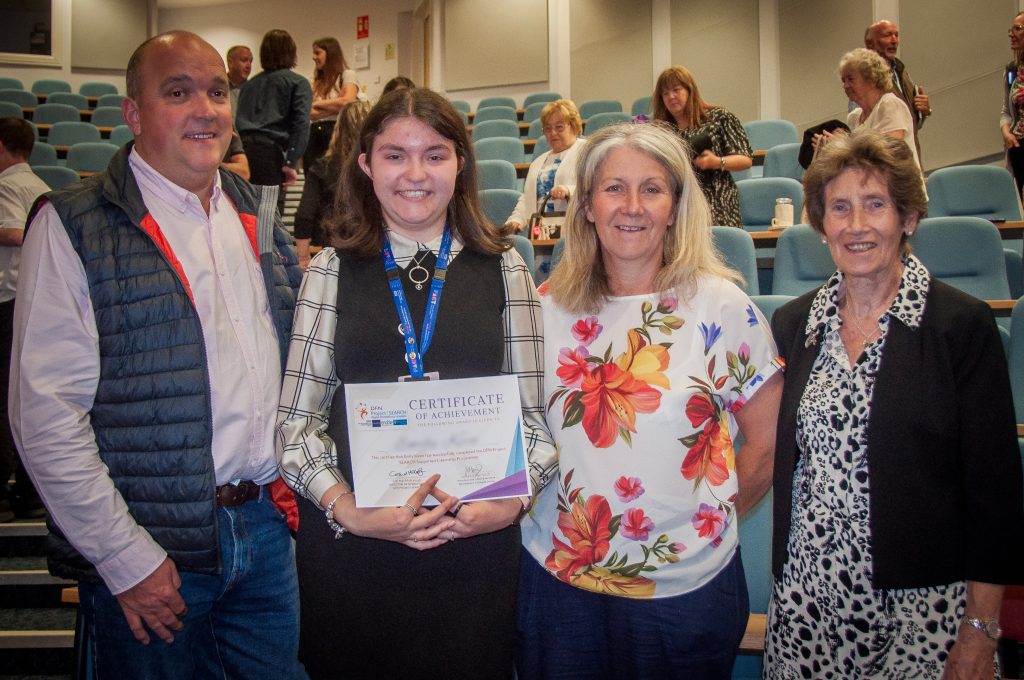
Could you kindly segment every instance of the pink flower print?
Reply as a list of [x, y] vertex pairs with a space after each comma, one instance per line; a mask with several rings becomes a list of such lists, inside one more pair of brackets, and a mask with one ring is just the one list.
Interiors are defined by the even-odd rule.
[[713, 547], [718, 547], [722, 541], [720, 534], [725, 528], [726, 513], [705, 503], [701, 503], [700, 507], [691, 520], [694, 528], [698, 530], [698, 536], [702, 538], [710, 538]]
[[643, 510], [639, 508], [631, 508], [626, 510], [622, 517], [620, 528], [622, 535], [632, 540], [639, 541], [644, 541], [648, 540], [650, 531], [654, 529], [654, 524], [652, 520], [646, 516]]
[[565, 386], [572, 388], [579, 388], [583, 380], [589, 375], [592, 366], [586, 360], [590, 355], [585, 347], [580, 346], [575, 350], [568, 348], [562, 348], [559, 353], [558, 360], [559, 366], [556, 370], [556, 374]]
[[578, 320], [571, 328], [571, 332], [575, 339], [579, 341], [583, 346], [587, 346], [596, 339], [603, 329], [603, 326], [597, 322], [597, 316], [590, 316], [585, 319]]
[[750, 357], [750, 349], [747, 343], [743, 342], [740, 346], [737, 351], [737, 355], [741, 363], [745, 365], [745, 364], [749, 363]]
[[635, 477], [628, 477], [622, 476], [615, 482], [614, 487], [616, 493], [620, 500], [625, 503], [631, 502], [641, 496], [645, 491], [640, 479]]
[[669, 314], [675, 311], [678, 305], [678, 299], [674, 296], [665, 296], [659, 300], [658, 311], [664, 314]]
[[672, 564], [678, 563], [680, 560], [679, 554], [686, 550], [686, 546], [680, 542], [668, 543], [668, 554], [662, 555], [665, 562]]

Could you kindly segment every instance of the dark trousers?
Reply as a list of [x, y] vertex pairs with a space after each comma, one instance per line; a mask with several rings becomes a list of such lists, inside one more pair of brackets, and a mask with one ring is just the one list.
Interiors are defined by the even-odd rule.
[[323, 156], [329, 147], [331, 138], [335, 127], [335, 121], [331, 119], [311, 123], [308, 143], [305, 151], [303, 155], [303, 165], [304, 171], [308, 173], [309, 170], [316, 161]]
[[[280, 187], [285, 179], [282, 169], [285, 164], [284, 150], [276, 141], [264, 135], [257, 133], [241, 133], [241, 138], [250, 168], [250, 183], [255, 185], [276, 186]], [[284, 202], [284, 191], [282, 187], [278, 197], [278, 210], [283, 214]]]
[[0, 303], [0, 394], [0, 467], [0, 498], [6, 497], [8, 493], [7, 485], [13, 472], [15, 479], [15, 490], [19, 495], [34, 496], [35, 493], [24, 467], [20, 464], [18, 454], [11, 431], [8, 410], [8, 391], [10, 375], [11, 349], [13, 334], [14, 300]]
[[1019, 196], [1022, 192], [1022, 187], [1024, 187], [1024, 146], [1008, 148], [1008, 158], [1011, 166]]

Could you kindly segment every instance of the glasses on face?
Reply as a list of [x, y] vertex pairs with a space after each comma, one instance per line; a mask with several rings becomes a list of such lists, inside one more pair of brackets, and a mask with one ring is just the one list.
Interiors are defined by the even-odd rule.
[[1024, 25], [1020, 24], [1013, 24], [1007, 31], [1010, 32], [1019, 34], [1024, 32]]
[[542, 127], [542, 133], [546, 135], [553, 133], [557, 133], [560, 134], [565, 131], [566, 127], [565, 123], [560, 123], [555, 125], [547, 125]]

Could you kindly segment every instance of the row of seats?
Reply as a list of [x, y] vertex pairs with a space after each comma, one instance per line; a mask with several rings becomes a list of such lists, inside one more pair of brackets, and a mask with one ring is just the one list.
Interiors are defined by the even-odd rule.
[[[73, 93], [55, 93], [48, 96], [45, 103], [39, 103], [35, 95], [28, 91], [15, 89], [0, 89], [0, 102], [17, 106], [30, 116], [34, 116], [36, 109], [53, 104], [59, 104], [71, 106], [80, 112], [86, 112], [86, 115], [102, 107], [114, 107], [119, 108], [126, 96], [119, 94], [105, 94], [96, 99], [94, 107], [92, 101], [84, 95]], [[20, 111], [17, 115], [23, 115]]]
[[[529, 122], [538, 119], [545, 105], [551, 101], [562, 98], [558, 92], [539, 92], [525, 96], [521, 107], [514, 98], [507, 96], [486, 97], [479, 101], [473, 121], [480, 122], [482, 114], [484, 110], [499, 107], [504, 107], [516, 112], [519, 108], [523, 109], [522, 121]], [[596, 114], [610, 112], [623, 113], [624, 109], [620, 101], [613, 99], [595, 99], [579, 103], [578, 107], [581, 117], [585, 120]], [[639, 97], [632, 103], [629, 116], [650, 115], [651, 96]], [[454, 107], [468, 115], [473, 113], [470, 103], [464, 100], [451, 100]]]
[[52, 124], [58, 122], [79, 122], [86, 121], [101, 127], [111, 127], [125, 123], [120, 105], [98, 107], [90, 111], [86, 111], [71, 104], [61, 103], [49, 103], [40, 104], [30, 111], [15, 102], [3, 101], [3, 91], [0, 91], [0, 117], [24, 117], [36, 124]]
[[[65, 122], [54, 123], [45, 131], [45, 142], [55, 147], [69, 147], [80, 142], [97, 142], [102, 140], [102, 132], [97, 126], [83, 122]], [[110, 132], [109, 141], [114, 144], [121, 145], [134, 138], [129, 127], [125, 123], [113, 127]]]
[[83, 172], [99, 172], [106, 169], [107, 165], [120, 146], [110, 141], [102, 141], [98, 140], [79, 142], [68, 146], [66, 157], [62, 163], [54, 146], [45, 142], [36, 142], [29, 160], [29, 165], [34, 168], [41, 166], [65, 166], [73, 170]]
[[[68, 81], [59, 79], [41, 79], [33, 82], [29, 91], [34, 94], [48, 95], [61, 92], [70, 93], [73, 89]], [[94, 81], [83, 82], [79, 87], [78, 93], [87, 97], [99, 97], [106, 94], [117, 94], [118, 90], [116, 86], [110, 83]], [[24, 84], [20, 79], [6, 76], [0, 76], [0, 89], [10, 89], [25, 90]]]
[[[992, 222], [976, 217], [935, 217], [922, 219], [911, 241], [913, 251], [935, 277], [980, 299], [991, 300], [1015, 299], [1021, 296], [1012, 294], [1004, 259], [1001, 235]], [[744, 277], [743, 289], [750, 295], [767, 294], [797, 296], [816, 289], [836, 270], [827, 247], [821, 241], [820, 235], [809, 226], [801, 224], [780, 231], [775, 249], [770, 290], [764, 290], [760, 279], [755, 244], [749, 232], [731, 227], [713, 226], [714, 243], [730, 266]], [[481, 201], [489, 217], [511, 212], [505, 190], [483, 190], [481, 194]], [[561, 259], [562, 241], [558, 241], [552, 253], [552, 267]]]

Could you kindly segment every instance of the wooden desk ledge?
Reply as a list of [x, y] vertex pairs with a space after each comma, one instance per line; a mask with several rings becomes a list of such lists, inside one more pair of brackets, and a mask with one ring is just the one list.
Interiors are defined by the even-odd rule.
[[999, 299], [997, 300], [986, 300], [987, 303], [997, 317], [1007, 317], [1011, 316], [1012, 310], [1017, 300], [1010, 299], [1006, 300]]
[[1017, 433], [1018, 437], [1024, 437], [1024, 424], [1017, 424]]
[[79, 591], [77, 586], [62, 588], [61, 595], [61, 602], [65, 604], [80, 604], [80, 600]]
[[765, 646], [766, 626], [766, 614], [756, 613], [751, 613], [748, 619], [748, 623], [740, 645], [740, 653], [755, 654], [763, 654]]

